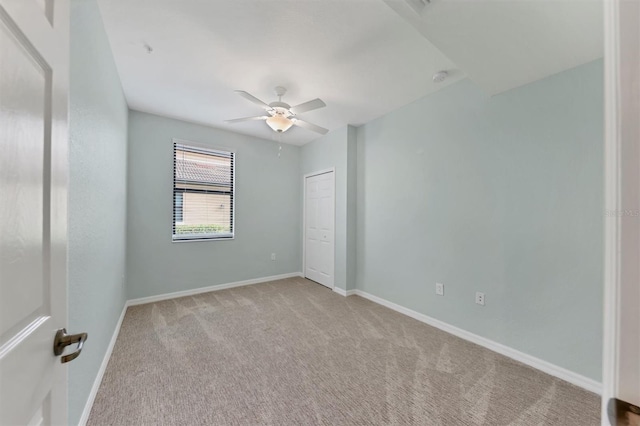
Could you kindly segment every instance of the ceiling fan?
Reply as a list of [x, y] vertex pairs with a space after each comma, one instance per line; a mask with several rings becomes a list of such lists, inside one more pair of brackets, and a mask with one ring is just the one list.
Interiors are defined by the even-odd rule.
[[252, 102], [264, 109], [269, 115], [258, 116], [241, 118], [224, 121], [228, 123], [234, 123], [246, 121], [264, 120], [270, 128], [279, 133], [285, 132], [293, 125], [307, 129], [325, 135], [329, 130], [316, 125], [302, 120], [297, 117], [298, 114], [327, 106], [321, 99], [317, 98], [292, 107], [289, 104], [282, 102], [281, 98], [286, 92], [286, 87], [278, 86], [274, 89], [278, 100], [268, 104], [248, 93], [244, 91], [236, 90], [239, 95]]

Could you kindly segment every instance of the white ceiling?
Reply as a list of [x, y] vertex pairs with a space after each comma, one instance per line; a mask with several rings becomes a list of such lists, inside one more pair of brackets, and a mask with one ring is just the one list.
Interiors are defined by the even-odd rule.
[[[441, 69], [454, 69], [454, 64], [380, 0], [228, 0], [100, 0], [100, 7], [129, 106], [134, 109], [182, 119], [270, 139], [277, 136], [263, 121], [227, 124], [222, 120], [262, 114], [263, 110], [234, 93], [235, 89], [244, 90], [268, 103], [276, 99], [272, 88], [281, 84], [289, 90], [282, 100], [293, 105], [319, 97], [327, 103], [325, 108], [300, 114], [300, 118], [332, 130], [349, 124], [360, 125], [438, 89], [431, 80], [432, 74]], [[321, 135], [295, 126], [281, 136], [284, 143], [303, 144]], [[462, 77], [462, 73], [454, 73], [453, 78], [439, 85], [446, 85]], [[153, 52], [149, 55], [143, 47], [144, 42], [152, 46]]]
[[[223, 120], [262, 114], [260, 108], [235, 94], [233, 90], [245, 90], [268, 103], [276, 99], [272, 88], [281, 84], [289, 90], [282, 100], [293, 105], [318, 97], [326, 101], [327, 107], [301, 114], [302, 119], [332, 130], [349, 124], [360, 125], [468, 76], [490, 95], [561, 71], [602, 56], [601, 0], [434, 0], [420, 11], [420, 0], [98, 0], [129, 106], [133, 109], [181, 119], [269, 139], [276, 139], [276, 134], [261, 121], [227, 124]], [[295, 127], [282, 135], [282, 142], [301, 145], [320, 136], [316, 133]], [[432, 73], [443, 69], [450, 71], [451, 77], [439, 85], [431, 81]], [[144, 47], [146, 43], [154, 49], [149, 55]]]
[[393, 9], [444, 53], [477, 84], [487, 93], [493, 95], [517, 87], [594, 60], [603, 56], [603, 0], [433, 0], [423, 8], [420, 0], [383, 0]]

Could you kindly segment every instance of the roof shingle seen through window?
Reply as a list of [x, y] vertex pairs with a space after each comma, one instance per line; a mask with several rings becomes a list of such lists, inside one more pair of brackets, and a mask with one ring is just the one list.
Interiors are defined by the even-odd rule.
[[229, 186], [231, 185], [231, 168], [229, 164], [223, 164], [209, 163], [201, 161], [189, 159], [176, 158], [175, 171], [176, 169], [176, 181], [200, 183], [211, 183]]

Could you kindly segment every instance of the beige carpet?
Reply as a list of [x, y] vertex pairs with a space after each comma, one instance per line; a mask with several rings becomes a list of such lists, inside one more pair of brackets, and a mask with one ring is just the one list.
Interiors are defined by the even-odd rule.
[[502, 356], [356, 296], [345, 298], [319, 285], [300, 278], [283, 280], [203, 294], [129, 308], [89, 419], [89, 425], [418, 425], [599, 425], [600, 402], [597, 396]]

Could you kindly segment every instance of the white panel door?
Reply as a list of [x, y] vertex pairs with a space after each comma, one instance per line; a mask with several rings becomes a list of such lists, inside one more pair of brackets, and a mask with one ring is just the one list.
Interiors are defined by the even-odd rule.
[[0, 425], [67, 424], [66, 368], [52, 351], [56, 330], [64, 327], [66, 320], [66, 287], [68, 138], [67, 129], [69, 55], [69, 5], [67, 0], [0, 0]]
[[331, 288], [334, 286], [334, 264], [335, 238], [334, 234], [335, 218], [335, 197], [334, 172], [330, 172], [318, 175], [305, 177], [305, 277]]

